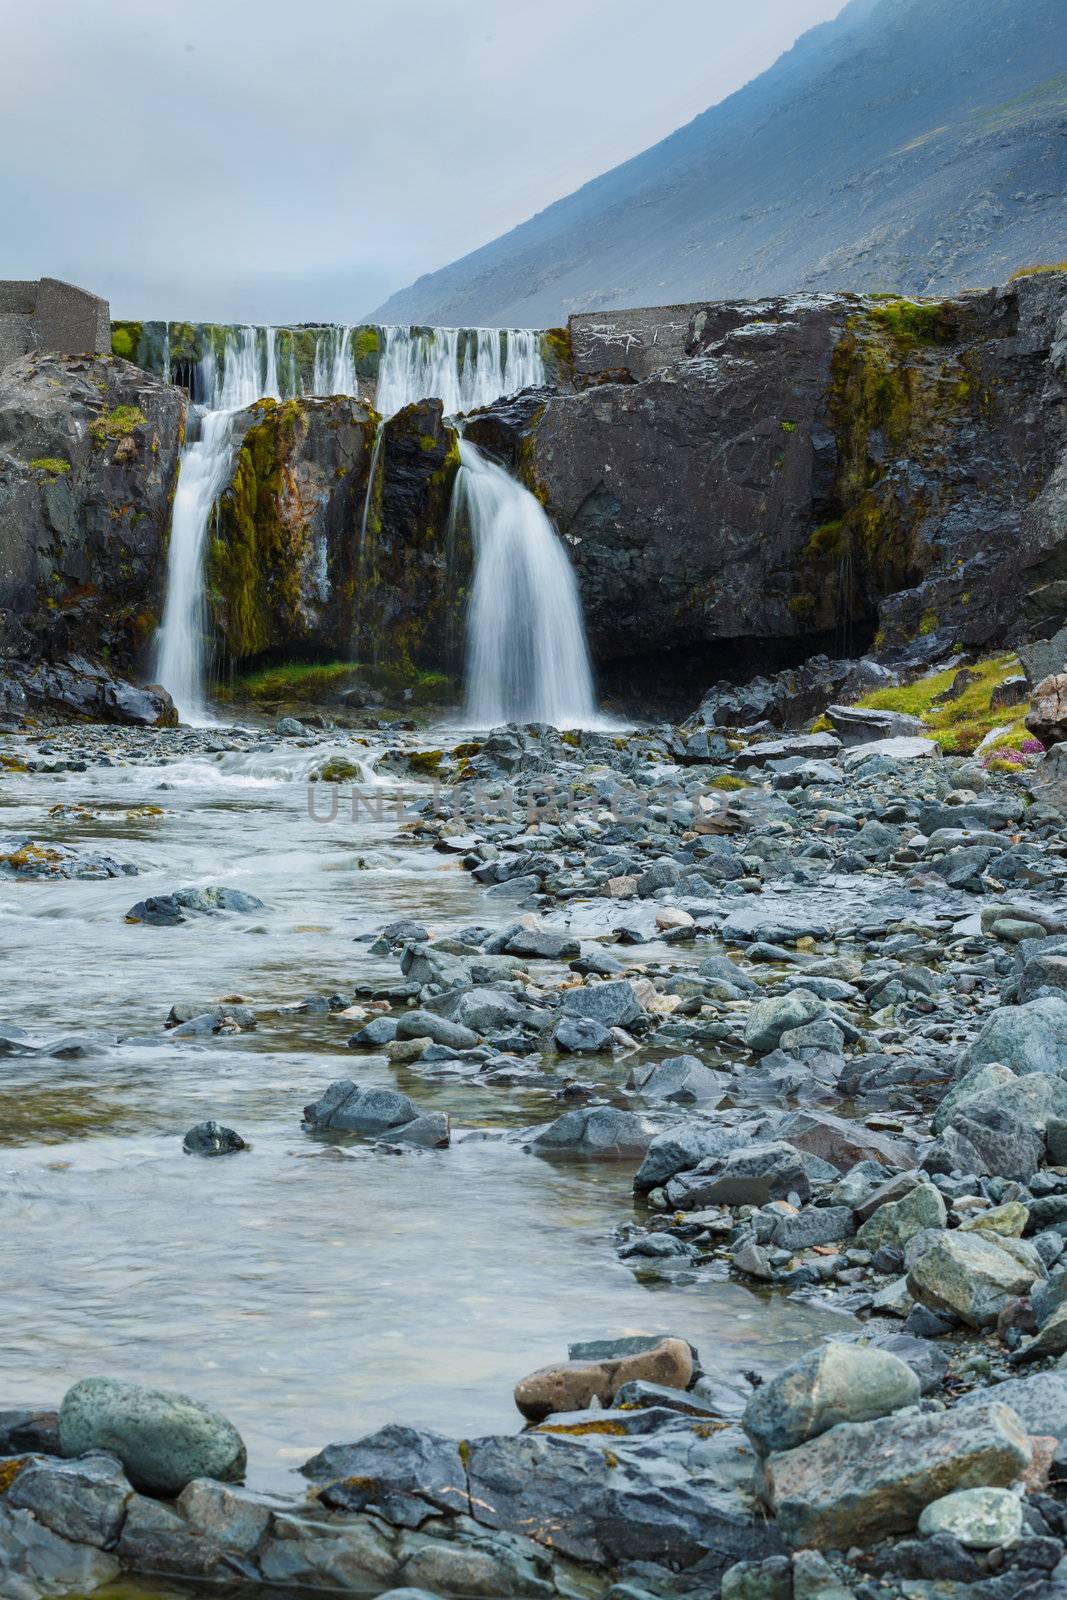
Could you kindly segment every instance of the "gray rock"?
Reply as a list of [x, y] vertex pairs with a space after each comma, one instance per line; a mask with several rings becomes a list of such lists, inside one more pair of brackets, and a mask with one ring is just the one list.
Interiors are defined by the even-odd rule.
[[451, 1142], [450, 1120], [447, 1114], [435, 1111], [420, 1114], [410, 1121], [398, 1127], [391, 1128], [381, 1136], [382, 1142], [431, 1149], [448, 1148]]
[[1067, 1000], [1047, 996], [1016, 1007], [1003, 1007], [993, 1013], [963, 1059], [963, 1071], [990, 1063], [997, 1063], [1009, 1067], [1017, 1074], [1036, 1072], [1058, 1074], [1067, 1073]]
[[872, 1160], [894, 1167], [909, 1167], [908, 1146], [860, 1123], [842, 1118], [828, 1112], [804, 1109], [793, 1112], [782, 1118], [777, 1127], [777, 1137], [787, 1142], [796, 1150], [816, 1156], [845, 1173], [858, 1162]]
[[479, 1035], [471, 1029], [432, 1012], [420, 1010], [401, 1012], [396, 1021], [396, 1038], [403, 1039], [429, 1038], [434, 1042], [456, 1050], [472, 1049], [479, 1041]]
[[832, 1342], [810, 1353], [755, 1390], [747, 1405], [741, 1424], [761, 1455], [792, 1449], [843, 1422], [864, 1422], [919, 1403], [920, 1385], [915, 1372], [896, 1356], [875, 1348]]
[[802, 990], [794, 990], [783, 995], [775, 996], [759, 1002], [752, 1008], [745, 1030], [745, 1044], [754, 1053], [762, 1056], [777, 1048], [784, 1033], [804, 1027], [824, 1014], [826, 1008], [824, 1002]]
[[949, 1412], [925, 1413], [910, 1408], [875, 1421], [841, 1424], [793, 1449], [768, 1456], [765, 1469], [768, 1496], [782, 1532], [793, 1545], [840, 1549], [870, 1545], [890, 1535], [912, 1530], [925, 1505], [951, 1491], [979, 1486], [1007, 1487], [1025, 1471], [1032, 1459], [1029, 1438], [1014, 1411], [987, 1397], [981, 1405]]
[[5, 1600], [40, 1600], [41, 1595], [68, 1595], [89, 1594], [119, 1576], [120, 1562], [114, 1554], [102, 1551], [92, 1545], [74, 1543], [55, 1533], [29, 1511], [7, 1506], [0, 1502], [0, 1580], [4, 1585]]
[[220, 1549], [245, 1554], [253, 1551], [266, 1532], [270, 1522], [270, 1507], [251, 1493], [208, 1478], [197, 1478], [188, 1484], [178, 1497], [177, 1508], [184, 1520], [199, 1537]]
[[564, 1016], [558, 1021], [553, 1032], [553, 1041], [557, 1050], [575, 1054], [598, 1054], [611, 1050], [614, 1041], [611, 1030], [593, 1018]]
[[1003, 1177], [1024, 1181], [1033, 1176], [1041, 1164], [1044, 1153], [1044, 1139], [1042, 1134], [1026, 1120], [1014, 1114], [990, 1097], [981, 1102], [973, 1103], [954, 1116], [950, 1128], [978, 1152], [984, 1172]]
[[1007, 1066], [991, 1063], [971, 1068], [952, 1086], [939, 1103], [931, 1122], [932, 1130], [938, 1134], [949, 1124], [956, 1112], [962, 1110], [972, 1101], [981, 1100], [989, 1092], [1005, 1084], [1017, 1081], [1016, 1074]]
[[705, 1066], [697, 1057], [689, 1054], [665, 1059], [655, 1063], [644, 1063], [634, 1067], [628, 1076], [627, 1087], [637, 1091], [648, 1099], [684, 1105], [717, 1105], [722, 1098], [729, 1079]]
[[510, 994], [486, 987], [475, 987], [460, 995], [456, 1011], [456, 1021], [480, 1035], [488, 1035], [526, 1026], [531, 1022], [531, 1010]]
[[644, 1010], [629, 980], [611, 980], [587, 985], [566, 991], [563, 1002], [564, 1013], [569, 1016], [590, 1018], [609, 1028], [619, 1026], [628, 1027], [644, 1016]]
[[373, 1018], [361, 1028], [348, 1041], [349, 1047], [376, 1049], [394, 1041], [397, 1037], [398, 1025], [397, 1019], [386, 1016], [379, 1016]]
[[563, 1155], [617, 1159], [626, 1159], [644, 1156], [656, 1129], [644, 1116], [607, 1106], [579, 1108], [565, 1113], [533, 1136], [529, 1141], [530, 1147], [537, 1154], [550, 1156]]
[[852, 1600], [853, 1590], [842, 1582], [826, 1559], [816, 1550], [796, 1551], [793, 1557], [793, 1600]]
[[101, 1549], [111, 1548], [117, 1540], [133, 1490], [118, 1460], [113, 1455], [88, 1455], [79, 1461], [31, 1460], [15, 1477], [6, 1495], [7, 1504], [33, 1513], [36, 1519], [57, 1534], [78, 1544], [89, 1544]]
[[635, 1193], [646, 1193], [664, 1184], [680, 1172], [692, 1170], [706, 1159], [725, 1157], [739, 1142], [738, 1133], [718, 1123], [698, 1120], [694, 1118], [656, 1135], [652, 1140], [634, 1179]]
[[927, 1248], [908, 1266], [907, 1283], [910, 1294], [934, 1312], [947, 1312], [975, 1328], [991, 1327], [1008, 1300], [1028, 1293], [1033, 1282], [1047, 1274], [1035, 1250], [1009, 1252], [1007, 1245], [1022, 1246], [1022, 1241], [994, 1241], [977, 1233], [943, 1232], [934, 1237]]
[[147, 1493], [177, 1495], [193, 1478], [206, 1477], [229, 1481], [242, 1477], [246, 1462], [245, 1446], [235, 1428], [219, 1413], [185, 1395], [106, 1378], [87, 1378], [74, 1385], [65, 1396], [59, 1412], [59, 1437], [64, 1456], [75, 1457], [99, 1449], [117, 1456], [133, 1486]]
[[743, 994], [754, 994], [759, 992], [759, 987], [749, 975], [733, 961], [724, 956], [713, 956], [705, 959], [698, 969], [700, 976], [712, 979], [719, 982], [728, 984]]
[[238, 1152], [248, 1148], [246, 1141], [234, 1130], [212, 1120], [196, 1125], [185, 1134], [183, 1141], [183, 1149], [188, 1153], [206, 1156], [215, 1156]]
[[[761, 1206], [774, 1199], [786, 1199], [793, 1194], [802, 1201], [810, 1197], [811, 1187], [807, 1173], [795, 1150], [779, 1141], [753, 1144], [730, 1153], [718, 1166], [719, 1170], [695, 1176], [696, 1192], [691, 1197], [690, 1209], [702, 1204], [751, 1205]], [[674, 1191], [673, 1183], [668, 1190], [669, 1197]]]
[[761, 1561], [740, 1561], [726, 1570], [721, 1579], [721, 1600], [793, 1600], [793, 1578], [791, 1564], [787, 1556], [774, 1556]]
[[58, 1426], [58, 1414], [47, 1407], [25, 1407], [0, 1411], [0, 1456], [34, 1453], [59, 1455]]
[[[758, 1518], [744, 1482], [753, 1460], [740, 1430], [729, 1428], [697, 1446], [690, 1419], [666, 1414], [668, 1427], [650, 1436], [612, 1437], [610, 1457], [594, 1434], [592, 1441], [540, 1431], [467, 1440], [462, 1459], [457, 1441], [393, 1425], [353, 1445], [334, 1445], [303, 1467], [305, 1474], [321, 1485], [318, 1502], [324, 1509], [361, 1510], [372, 1500], [391, 1521], [402, 1513], [409, 1526], [418, 1526], [429, 1514], [461, 1512], [481, 1528], [528, 1539], [530, 1527], [552, 1525], [553, 1552], [583, 1564], [600, 1568], [628, 1561], [692, 1566], [701, 1561], [714, 1574], [745, 1556], [759, 1558], [781, 1550], [777, 1533]], [[456, 1593], [477, 1591], [470, 1566], [459, 1563], [447, 1588]], [[513, 1581], [511, 1588], [484, 1586], [482, 1593], [523, 1593]]]
[[777, 1221], [772, 1238], [776, 1247], [795, 1251], [809, 1248], [815, 1245], [839, 1242], [851, 1237], [856, 1230], [851, 1208], [838, 1206], [822, 1207], [808, 1206], [794, 1214], [784, 1215]]
[[972, 1488], [957, 1491], [932, 1502], [922, 1511], [918, 1523], [918, 1532], [928, 1537], [943, 1534], [951, 1535], [968, 1549], [986, 1550], [997, 1549], [1014, 1544], [1023, 1532], [1023, 1504], [1018, 1496], [1006, 1488]]
[[408, 1097], [388, 1089], [360, 1089], [352, 1080], [337, 1080], [331, 1083], [318, 1101], [304, 1108], [304, 1119], [312, 1127], [365, 1134], [383, 1134], [415, 1120], [419, 1110]]
[[962, 1395], [957, 1402], [957, 1409], [966, 1409], [996, 1400], [1011, 1408], [1019, 1417], [1029, 1434], [1055, 1437], [1060, 1445], [1055, 1457], [1061, 1468], [1067, 1463], [1067, 1372], [1052, 1370], [999, 1382], [991, 1388], [974, 1389]]
[[506, 953], [517, 957], [562, 961], [580, 956], [580, 940], [569, 934], [550, 929], [519, 927], [508, 940], [504, 948]]

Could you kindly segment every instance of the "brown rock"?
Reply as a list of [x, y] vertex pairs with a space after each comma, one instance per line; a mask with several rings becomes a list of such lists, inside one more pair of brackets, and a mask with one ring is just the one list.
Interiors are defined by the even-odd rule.
[[1026, 718], [1026, 727], [1047, 747], [1067, 741], [1067, 669], [1042, 680], [1033, 691], [1030, 710]]
[[693, 1360], [689, 1345], [682, 1339], [667, 1337], [652, 1349], [617, 1359], [561, 1362], [538, 1370], [521, 1380], [515, 1387], [515, 1404], [527, 1420], [538, 1422], [552, 1414], [587, 1409], [596, 1399], [602, 1405], [609, 1405], [620, 1388], [627, 1382], [643, 1380], [681, 1390], [687, 1389], [693, 1378]]

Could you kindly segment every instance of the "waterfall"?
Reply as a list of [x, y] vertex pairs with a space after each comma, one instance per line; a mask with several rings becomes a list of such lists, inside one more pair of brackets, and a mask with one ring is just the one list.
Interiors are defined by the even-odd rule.
[[461, 438], [459, 470], [454, 491], [454, 514], [468, 520], [474, 549], [474, 578], [467, 625], [467, 718], [476, 727], [492, 726], [508, 721], [549, 723], [558, 727], [588, 725], [597, 716], [591, 670], [577, 581], [560, 539], [537, 499], [499, 466], [486, 459], [470, 441]]
[[[188, 440], [181, 457], [172, 518], [163, 616], [157, 643], [157, 679], [171, 693], [182, 721], [202, 724], [211, 721], [204, 692], [206, 607], [203, 577], [205, 543], [215, 503], [228, 484], [232, 467], [234, 415], [259, 399], [299, 396], [310, 381], [312, 395], [358, 394], [353, 327], [332, 325], [304, 329], [246, 326], [228, 328], [220, 342], [215, 328], [193, 373], [193, 403]], [[545, 379], [539, 334], [534, 330], [387, 328], [381, 329], [377, 409], [386, 418], [417, 399], [440, 398], [448, 415], [471, 410]], [[539, 560], [546, 576], [557, 567], [554, 594], [570, 589], [579, 670], [574, 693], [550, 701], [558, 709], [567, 703], [578, 717], [591, 715], [592, 693], [576, 594], [567, 560], [539, 506], [532, 502], [544, 525]], [[381, 446], [380, 431], [374, 449], [357, 559], [361, 576], [371, 572], [372, 529], [369, 525]], [[467, 467], [459, 476], [470, 480], [472, 509], [484, 479], [500, 471], [479, 457], [473, 446], [465, 446]], [[295, 351], [298, 336], [305, 351], [307, 336], [314, 338], [313, 368], [302, 353], [303, 383]], [[532, 499], [501, 472], [512, 497]], [[528, 584], [536, 577], [532, 554], [522, 572]], [[514, 697], [509, 678], [500, 691], [509, 702]], [[515, 546], [533, 552], [536, 543], [528, 537]], [[548, 670], [538, 655], [537, 679]], [[509, 528], [523, 520], [511, 515]], [[164, 361], [169, 373], [169, 341]]]
[[256, 328], [247, 326], [229, 332], [220, 364], [212, 354], [202, 357], [195, 387], [205, 403], [194, 405], [189, 437], [181, 456], [171, 522], [164, 607], [157, 645], [157, 680], [172, 696], [182, 722], [203, 726], [212, 720], [204, 696], [204, 652], [205, 604], [203, 577], [205, 539], [215, 502], [230, 481], [234, 414], [268, 394], [278, 398], [275, 329], [266, 329], [264, 378], [260, 378], [260, 354]]
[[527, 329], [411, 328], [387, 325], [382, 331], [376, 407], [386, 418], [417, 399], [440, 398], [446, 415], [454, 415], [488, 405], [500, 397], [546, 381], [539, 332]]

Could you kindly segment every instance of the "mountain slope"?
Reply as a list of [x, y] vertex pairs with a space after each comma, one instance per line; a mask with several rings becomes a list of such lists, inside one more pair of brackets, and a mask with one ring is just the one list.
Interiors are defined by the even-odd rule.
[[595, 180], [500, 238], [392, 296], [370, 318], [386, 322], [547, 326], [576, 311], [789, 291], [802, 287], [935, 292], [1000, 280], [1021, 264], [1067, 257], [1067, 9], [1063, 0], [853, 0], [836, 20], [808, 32], [768, 72], [647, 151]]

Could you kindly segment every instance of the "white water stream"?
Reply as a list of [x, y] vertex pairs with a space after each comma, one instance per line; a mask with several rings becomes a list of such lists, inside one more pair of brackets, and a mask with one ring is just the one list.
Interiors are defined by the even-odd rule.
[[466, 439], [460, 439], [461, 464], [454, 491], [454, 515], [467, 517], [474, 547], [474, 579], [468, 619], [466, 712], [471, 725], [485, 727], [508, 721], [550, 723], [558, 728], [589, 725], [596, 715], [591, 668], [577, 583], [561, 540], [537, 498]]

